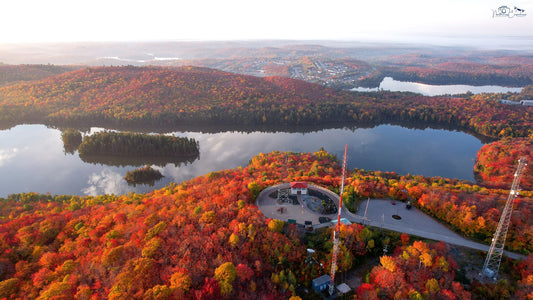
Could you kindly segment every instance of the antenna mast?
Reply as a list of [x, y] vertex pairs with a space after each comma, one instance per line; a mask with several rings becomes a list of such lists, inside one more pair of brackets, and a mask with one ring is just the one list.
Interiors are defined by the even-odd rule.
[[521, 157], [518, 161], [518, 165], [514, 177], [509, 195], [501, 216], [488, 253], [481, 273], [485, 276], [496, 279], [499, 269], [504, 248], [507, 233], [510, 223], [512, 215], [514, 199], [519, 195], [519, 184], [524, 170], [527, 164], [526, 161], [526, 157]]
[[329, 286], [329, 291], [330, 295], [333, 295], [335, 288], [335, 274], [337, 266], [337, 259], [339, 247], [339, 243], [340, 223], [342, 207], [342, 200], [344, 188], [346, 167], [347, 147], [346, 143], [343, 164], [341, 183], [340, 196], [339, 204], [337, 221], [334, 233], [333, 242], [333, 246], [332, 261], [330, 277], [331, 277], [331, 282]]

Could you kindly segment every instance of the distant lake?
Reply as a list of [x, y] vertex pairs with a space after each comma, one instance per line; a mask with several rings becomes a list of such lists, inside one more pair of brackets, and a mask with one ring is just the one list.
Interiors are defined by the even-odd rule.
[[[344, 145], [348, 144], [348, 167], [371, 170], [392, 171], [402, 174], [414, 174], [473, 180], [473, 168], [477, 152], [483, 145], [476, 137], [460, 132], [431, 129], [409, 129], [398, 126], [382, 125], [373, 128], [359, 129], [327, 129], [305, 133], [267, 132], [255, 132], [247, 133], [232, 131], [213, 133], [191, 132], [173, 132], [177, 136], [185, 136], [197, 139], [200, 143], [200, 157], [191, 163], [178, 165], [168, 163], [163, 167], [155, 166], [165, 177], [153, 186], [143, 185], [133, 187], [128, 185], [123, 178], [127, 172], [144, 165], [119, 167], [102, 164], [86, 163], [79, 158], [77, 151], [73, 154], [65, 153], [59, 130], [40, 125], [20, 125], [7, 130], [0, 130], [0, 198], [13, 193], [30, 192], [58, 194], [95, 195], [108, 193], [123, 194], [132, 191], [142, 193], [161, 188], [171, 182], [181, 182], [214, 171], [246, 166], [251, 158], [261, 152], [266, 153], [274, 151], [314, 152], [322, 148], [342, 159]], [[88, 134], [101, 129], [93, 128]]]
[[514, 92], [516, 93], [521, 92], [522, 88], [506, 87], [489, 85], [483, 86], [461, 85], [432, 85], [413, 82], [409, 82], [397, 81], [390, 77], [385, 77], [380, 84], [379, 87], [373, 88], [366, 88], [360, 87], [352, 89], [354, 91], [366, 92], [382, 90], [419, 93], [426, 96], [435, 96], [449, 94], [462, 94], [469, 91], [475, 94], [486, 93], [499, 93]]

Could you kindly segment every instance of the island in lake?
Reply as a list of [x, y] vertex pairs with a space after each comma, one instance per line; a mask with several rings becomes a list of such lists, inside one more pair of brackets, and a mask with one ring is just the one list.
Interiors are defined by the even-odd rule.
[[199, 155], [199, 143], [195, 140], [191, 138], [162, 135], [153, 135], [138, 133], [131, 133], [103, 131], [84, 138], [78, 149], [81, 156], [86, 155], [101, 155], [154, 156], [178, 157], [195, 156]]
[[147, 165], [145, 167], [133, 170], [127, 172], [124, 178], [130, 185], [143, 184], [148, 184], [153, 186], [154, 182], [162, 178], [163, 176], [159, 170], [153, 169], [151, 166]]

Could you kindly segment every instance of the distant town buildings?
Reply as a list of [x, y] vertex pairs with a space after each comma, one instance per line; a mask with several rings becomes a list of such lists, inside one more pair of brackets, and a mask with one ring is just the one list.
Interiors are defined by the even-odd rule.
[[501, 103], [509, 105], [520, 105], [529, 106], [533, 106], [533, 100], [524, 100], [518, 101], [504, 100], [500, 100]]
[[220, 61], [206, 66], [225, 71], [246, 74], [256, 76], [285, 76], [310, 82], [322, 84], [330, 86], [352, 86], [361, 78], [368, 76], [374, 72], [375, 68], [358, 61], [350, 61], [331, 59], [312, 58], [306, 59], [284, 58], [255, 58], [251, 61], [247, 60], [238, 60]]

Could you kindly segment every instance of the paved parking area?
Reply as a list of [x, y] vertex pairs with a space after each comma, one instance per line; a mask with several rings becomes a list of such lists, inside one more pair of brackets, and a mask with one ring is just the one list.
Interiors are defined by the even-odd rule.
[[[298, 205], [290, 204], [278, 204], [277, 199], [269, 196], [272, 193], [279, 189], [291, 188], [289, 183], [279, 185], [270, 187], [262, 191], [257, 198], [256, 202], [259, 208], [267, 218], [279, 219], [286, 222], [290, 219], [295, 220], [299, 224], [303, 224], [307, 221], [311, 221], [314, 226], [320, 224], [319, 217], [326, 216], [334, 220], [338, 215], [334, 214], [324, 215], [320, 214], [310, 209], [300, 200]], [[336, 204], [338, 207], [338, 199]]]
[[[488, 253], [489, 245], [481, 244], [470, 240], [456, 233], [426, 214], [414, 207], [408, 210], [403, 202], [396, 202], [393, 206], [393, 201], [388, 199], [370, 199], [364, 223], [371, 226], [409, 234], [484, 251]], [[282, 220], [287, 222], [290, 219], [296, 220], [297, 224], [304, 224], [305, 221], [311, 221], [315, 227], [321, 227], [330, 225], [330, 223], [320, 224], [318, 218], [321, 216], [327, 216], [333, 220], [337, 218], [337, 214], [325, 215], [319, 214], [311, 210], [301, 203], [299, 205], [285, 204], [281, 205], [277, 204], [277, 200], [268, 196], [279, 188], [289, 188], [291, 184], [287, 183], [276, 186], [269, 187], [261, 192], [258, 197], [256, 202], [259, 208], [267, 218], [272, 218]], [[367, 201], [363, 201], [357, 213], [353, 214], [344, 209], [342, 211], [341, 217], [357, 223], [363, 223], [363, 217], [366, 209]], [[324, 188], [312, 185], [308, 187], [317, 189], [324, 193], [328, 194], [338, 207], [339, 204], [339, 196]], [[525, 256], [505, 251], [505, 254], [513, 259], [524, 258]], [[402, 217], [399, 220], [392, 218], [393, 214]], [[279, 210], [283, 207], [283, 211]]]

